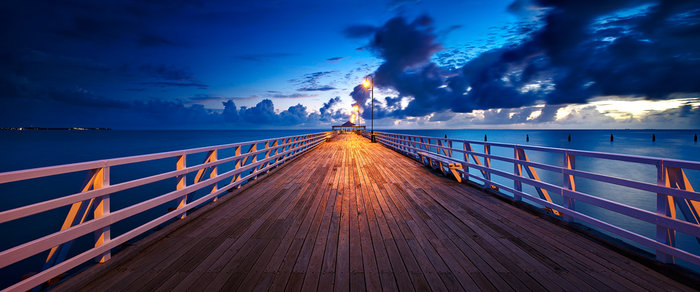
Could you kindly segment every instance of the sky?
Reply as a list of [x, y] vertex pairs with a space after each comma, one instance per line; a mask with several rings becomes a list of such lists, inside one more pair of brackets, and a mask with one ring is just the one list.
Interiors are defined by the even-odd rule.
[[[350, 120], [352, 105], [359, 105], [362, 125], [374, 116], [377, 129], [551, 128], [680, 129], [700, 128], [700, 1], [648, 1], [610, 0], [565, 1], [561, 0], [491, 0], [255, 1], [150, 0], [146, 1], [23, 1], [7, 0], [0, 4], [0, 127], [104, 127], [116, 129], [254, 129], [303, 128], [324, 129]], [[369, 90], [360, 85], [367, 75], [373, 76], [374, 114]]]

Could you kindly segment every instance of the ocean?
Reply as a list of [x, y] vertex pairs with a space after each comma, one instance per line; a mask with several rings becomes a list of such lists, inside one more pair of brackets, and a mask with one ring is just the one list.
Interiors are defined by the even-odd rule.
[[[0, 131], [0, 172], [87, 161], [152, 153], [319, 132], [327, 130], [193, 130], [141, 131], [121, 130], [94, 131], [34, 130], [30, 131]], [[442, 130], [377, 130], [382, 131], [414, 135], [483, 141], [508, 143], [563, 148], [700, 161], [700, 144], [692, 139], [700, 130]], [[0, 185], [1, 211], [79, 192], [86, 173], [76, 173], [15, 183]], [[66, 207], [9, 222], [0, 224], [0, 251], [14, 246], [59, 230], [67, 211]], [[656, 194], [582, 179], [576, 179], [577, 190], [653, 212], [656, 210]], [[582, 158], [575, 161], [577, 169], [653, 183], [656, 182], [656, 167], [623, 162], [597, 161], [593, 159]], [[113, 211], [174, 189], [172, 179], [111, 195]], [[654, 225], [578, 202], [575, 209], [599, 217], [640, 234], [655, 238]], [[113, 168], [112, 184], [175, 169], [174, 158], [149, 163]], [[18, 281], [24, 275], [39, 271], [47, 253], [42, 253], [34, 257], [0, 269], [0, 289]], [[163, 206], [113, 225], [112, 238], [132, 228], [167, 212], [168, 206]], [[692, 237], [679, 233], [678, 247], [700, 255], [700, 244]], [[531, 160], [560, 165], [561, 158], [545, 153], [527, 152]], [[543, 181], [561, 184], [561, 174], [538, 170]], [[89, 234], [75, 242], [72, 254], [90, 246], [93, 237]], [[700, 187], [700, 171], [686, 171], [686, 175], [696, 188]], [[512, 172], [512, 165], [493, 161], [493, 167]], [[201, 162], [204, 158], [203, 154], [188, 157], [188, 165]], [[512, 157], [513, 153], [493, 148], [493, 154]], [[497, 182], [512, 186], [512, 181], [496, 177]], [[630, 243], [648, 251], [652, 251], [637, 244]], [[482, 151], [478, 145], [473, 145], [477, 151]], [[562, 200], [553, 195], [555, 202]], [[528, 193], [535, 193], [533, 188]], [[690, 264], [679, 262], [685, 266]]]

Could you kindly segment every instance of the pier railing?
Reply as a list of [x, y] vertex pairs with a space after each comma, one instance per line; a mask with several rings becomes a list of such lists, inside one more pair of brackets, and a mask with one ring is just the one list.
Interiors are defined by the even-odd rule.
[[[100, 262], [110, 260], [110, 250], [142, 234], [175, 218], [183, 218], [191, 209], [217, 199], [226, 192], [297, 156], [314, 148], [335, 134], [334, 132], [318, 133], [167, 152], [54, 166], [0, 173], [0, 185], [9, 183], [70, 173], [87, 172], [87, 177], [81, 192], [0, 212], [0, 224], [71, 205], [61, 230], [0, 252], [0, 269], [41, 253], [48, 251], [43, 270], [7, 288], [12, 291], [25, 291], [42, 284], [82, 264], [94, 259]], [[172, 166], [174, 170], [110, 185], [110, 167], [133, 164], [162, 159], [173, 159]], [[149, 184], [174, 178], [174, 190], [160, 195], [144, 194], [145, 200], [115, 211], [110, 208], [110, 195]], [[142, 225], [135, 227], [116, 237], [111, 237], [111, 225], [160, 206], [173, 203], [177, 207]], [[94, 232], [94, 247], [66, 259], [72, 241]], [[203, 163], [193, 165], [187, 164], [188, 156], [206, 154]], [[198, 190], [204, 190], [208, 194], [195, 199], [187, 196]], [[219, 157], [221, 149], [235, 153], [228, 157]], [[232, 170], [220, 173], [218, 168], [227, 163]], [[188, 186], [188, 174], [194, 177], [193, 183]], [[48, 185], [44, 191], [50, 192], [52, 187]], [[7, 197], [18, 194], [1, 194]]]
[[[379, 132], [374, 132], [377, 142], [420, 161], [420, 154], [438, 158], [429, 163], [445, 172], [455, 170], [462, 179], [470, 179], [483, 183], [485, 187], [510, 193], [515, 201], [528, 200], [542, 206], [548, 211], [568, 222], [577, 220], [656, 251], [656, 258], [664, 263], [673, 262], [677, 258], [700, 267], [700, 256], [676, 247], [676, 232], [687, 234], [700, 242], [700, 193], [694, 191], [684, 170], [700, 170], [699, 162], [587, 151], [533, 146], [431, 137]], [[581, 179], [644, 191], [656, 196], [656, 210], [652, 211], [604, 198], [597, 194], [590, 194], [577, 190], [576, 182]], [[576, 169], [576, 158], [602, 160], [610, 162], [628, 162], [656, 167], [656, 182], [641, 181]], [[655, 238], [632, 231], [601, 216], [596, 217], [576, 209], [576, 201], [655, 225], [656, 231]], [[527, 157], [529, 152], [546, 153], [551, 158], [559, 155], [561, 164], [532, 161]], [[543, 170], [561, 178], [547, 181], [540, 179], [537, 170]], [[512, 171], [492, 167], [492, 162], [497, 162], [512, 166]], [[462, 167], [447, 169], [447, 161], [452, 162], [459, 161]], [[507, 156], [493, 154], [496, 148], [502, 153], [513, 153]], [[483, 151], [475, 151], [474, 144], [482, 147]], [[683, 215], [684, 221], [676, 215], [678, 209]], [[524, 190], [523, 185], [529, 185], [530, 192]], [[471, 174], [469, 168], [477, 170]], [[494, 176], [502, 178], [497, 180]]]

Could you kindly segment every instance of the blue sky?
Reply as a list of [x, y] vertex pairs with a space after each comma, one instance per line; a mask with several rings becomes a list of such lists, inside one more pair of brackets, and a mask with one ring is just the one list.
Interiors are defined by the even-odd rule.
[[366, 74], [375, 75], [375, 127], [389, 128], [697, 128], [700, 122], [700, 4], [695, 1], [564, 1], [538, 0], [478, 1], [186, 1], [73, 1], [4, 1], [0, 6], [0, 40], [0, 127], [108, 127], [118, 129], [197, 129], [324, 128], [349, 120], [351, 104], [360, 104], [363, 119], [370, 117], [366, 90], [358, 86]]

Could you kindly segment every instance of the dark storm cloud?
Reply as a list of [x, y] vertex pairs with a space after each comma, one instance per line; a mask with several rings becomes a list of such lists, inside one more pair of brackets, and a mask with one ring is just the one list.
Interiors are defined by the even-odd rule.
[[396, 77], [408, 69], [413, 69], [427, 63], [433, 54], [441, 49], [441, 45], [435, 42], [435, 36], [431, 27], [432, 19], [426, 16], [420, 16], [411, 23], [407, 23], [403, 18], [399, 17], [391, 19], [383, 26], [379, 28], [370, 42], [369, 47], [371, 51], [384, 60], [384, 63], [379, 67], [375, 73], [375, 81], [378, 86], [393, 86]]
[[[157, 99], [147, 100], [115, 100], [96, 95], [81, 89], [71, 91], [58, 91], [36, 92], [34, 98], [10, 98], [0, 99], [0, 127], [36, 126], [51, 127], [98, 127], [167, 129], [198, 128], [224, 128], [233, 126], [241, 128], [312, 126], [338, 118], [340, 112], [329, 109], [340, 100], [329, 101], [330, 105], [322, 112], [309, 112], [305, 106], [298, 104], [276, 113], [272, 100], [264, 99], [254, 106], [237, 108], [233, 100], [217, 96], [201, 95], [188, 98], [189, 102], [196, 101], [203, 102], [222, 101], [224, 110], [209, 110], [198, 104], [187, 104], [181, 101], [169, 101]], [[20, 120], [23, 124], [16, 124]]]
[[323, 106], [319, 109], [320, 113], [319, 120], [323, 122], [332, 122], [332, 121], [346, 118], [347, 116], [342, 110], [338, 109], [334, 110], [333, 107], [341, 103], [340, 97], [336, 97], [329, 99], [329, 101], [323, 104]]
[[[550, 105], [587, 102], [592, 97], [603, 95], [624, 95], [639, 96], [649, 99], [667, 99], [671, 93], [687, 92], [700, 92], [700, 82], [696, 81], [700, 73], [700, 1], [666, 1], [659, 3], [648, 1], [542, 1], [518, 1], [511, 9], [529, 9], [544, 12], [541, 24], [515, 27], [514, 31], [529, 32], [515, 43], [481, 53], [456, 70], [450, 53], [438, 57], [451, 66], [443, 67], [431, 62], [432, 56], [441, 49], [428, 16], [422, 16], [410, 23], [398, 16], [377, 29], [367, 48], [384, 61], [375, 72], [376, 86], [395, 89], [401, 98], [412, 99], [405, 109], [387, 108], [388, 115], [393, 117], [420, 116], [447, 110], [454, 112], [469, 112], [476, 109], [511, 108], [533, 105], [538, 100]], [[351, 95], [357, 103], [366, 104], [366, 95], [361, 87], [356, 87]]]
[[350, 94], [350, 95], [355, 102], [354, 104], [358, 105], [363, 108], [367, 108], [367, 103], [370, 98], [370, 91], [366, 89], [361, 85], [357, 85]]
[[240, 122], [255, 125], [280, 125], [289, 126], [317, 122], [319, 114], [312, 115], [308, 112], [306, 107], [300, 104], [291, 106], [287, 109], [280, 112], [279, 114], [275, 112], [274, 105], [272, 101], [268, 99], [264, 99], [252, 107], [242, 107], [238, 110], [233, 100], [223, 101], [224, 109], [222, 116], [227, 122]]

